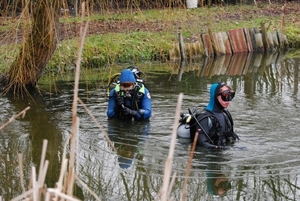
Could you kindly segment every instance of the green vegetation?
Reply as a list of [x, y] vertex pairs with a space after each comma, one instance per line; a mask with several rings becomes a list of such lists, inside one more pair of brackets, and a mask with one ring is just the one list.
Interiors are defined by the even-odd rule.
[[[109, 12], [91, 15], [85, 18], [89, 23], [89, 33], [85, 40], [82, 62], [82, 66], [95, 68], [110, 66], [118, 63], [131, 62], [136, 62], [144, 60], [153, 60], [166, 61], [170, 50], [174, 42], [178, 41], [178, 31], [180, 30], [186, 42], [195, 41], [200, 34], [207, 33], [209, 27], [213, 32], [226, 31], [236, 28], [245, 27], [249, 28], [254, 27], [260, 27], [261, 22], [265, 22], [269, 31], [280, 30], [287, 35], [291, 47], [300, 48], [300, 31], [299, 20], [296, 16], [297, 12], [290, 12], [285, 14], [284, 27], [282, 31], [282, 16], [281, 5], [267, 5], [253, 6], [252, 5], [236, 6], [187, 9], [179, 9], [147, 10], [125, 11]], [[61, 40], [54, 54], [47, 67], [47, 71], [58, 71], [63, 72], [74, 67], [77, 56], [78, 38], [80, 18], [76, 17], [61, 17], [60, 22], [66, 25], [69, 39]], [[9, 66], [14, 57], [16, 51], [14, 47], [0, 49], [0, 59], [5, 62], [0, 64], [0, 70], [3, 71]], [[12, 33], [9, 30], [11, 23], [6, 23], [7, 33]], [[290, 9], [294, 6], [290, 4]]]
[[300, 48], [300, 27], [298, 26], [299, 27], [294, 26], [290, 26], [286, 28], [286, 32], [285, 33], [287, 36], [289, 42], [289, 46], [295, 48]]
[[[169, 41], [173, 36], [167, 33], [163, 35], [157, 33], [139, 32], [135, 32], [130, 34], [116, 33], [101, 35], [93, 35], [86, 38], [85, 43], [82, 60], [82, 65], [85, 67], [93, 67], [108, 66], [117, 63], [124, 63], [130, 61], [152, 60], [157, 59], [166, 60], [168, 51], [171, 47], [171, 42], [167, 43], [164, 41]], [[76, 37], [75, 39], [63, 41], [59, 46], [50, 61], [47, 69], [53, 71], [64, 71], [75, 66], [75, 62], [77, 57], [77, 48], [78, 40]]]

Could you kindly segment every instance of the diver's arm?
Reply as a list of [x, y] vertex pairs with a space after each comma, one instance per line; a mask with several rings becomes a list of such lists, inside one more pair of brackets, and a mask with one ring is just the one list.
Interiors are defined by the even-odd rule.
[[200, 134], [198, 138], [199, 142], [200, 142], [199, 145], [206, 148], [213, 149], [228, 149], [231, 147], [227, 146], [218, 146], [211, 143], [204, 133], [200, 132]]
[[199, 146], [211, 149], [230, 149], [230, 147], [228, 146], [220, 146], [212, 144], [210, 141], [203, 132], [200, 132], [198, 139], [199, 141], [198, 145], [201, 145]]
[[217, 146], [211, 143], [204, 133], [202, 132], [200, 132], [198, 139], [199, 143], [198, 141], [198, 145], [202, 146], [200, 147], [211, 148], [217, 148]]
[[138, 112], [137, 119], [149, 119], [151, 117], [152, 109], [152, 102], [151, 98], [150, 93], [147, 88], [145, 88], [145, 92], [141, 103], [141, 108]]
[[114, 95], [115, 91], [113, 88], [110, 92], [109, 97], [108, 104], [107, 113], [107, 117], [109, 118], [113, 118], [117, 116], [116, 112], [115, 111], [116, 106], [115, 101]]

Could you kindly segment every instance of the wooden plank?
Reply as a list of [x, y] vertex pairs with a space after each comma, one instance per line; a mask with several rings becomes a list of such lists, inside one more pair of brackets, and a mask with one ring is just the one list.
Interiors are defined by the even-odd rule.
[[226, 53], [226, 48], [224, 43], [223, 36], [222, 32], [219, 32], [215, 33], [217, 39], [219, 43], [219, 48], [221, 55], [225, 55]]
[[[257, 41], [257, 34], [259, 35], [260, 33], [258, 29], [259, 28], [250, 28], [249, 31], [250, 36], [253, 50], [253, 52], [261, 52], [262, 50], [261, 51], [261, 46], [258, 46]], [[258, 44], [262, 44], [262, 41], [260, 40], [261, 42]]]
[[245, 37], [247, 46], [248, 48], [248, 52], [253, 52], [253, 48], [251, 39], [249, 29], [247, 28], [242, 29], [244, 30]]
[[232, 51], [232, 49], [228, 35], [226, 32], [222, 32], [219, 34], [221, 34], [224, 46], [225, 46], [225, 54], [230, 54], [234, 53]]
[[279, 46], [279, 42], [277, 37], [277, 33], [275, 32], [271, 33], [272, 35], [272, 37], [274, 48], [276, 51], [279, 51], [280, 47]]
[[272, 50], [272, 49], [269, 42], [268, 38], [268, 34], [265, 26], [265, 23], [262, 22], [261, 24], [261, 28], [262, 40], [264, 48], [264, 51], [268, 52]]
[[179, 43], [174, 43], [173, 46], [169, 51], [170, 60], [173, 60], [180, 59], [180, 54]]
[[210, 36], [212, 40], [212, 42], [214, 53], [217, 57], [218, 56], [225, 54], [224, 51], [225, 53], [225, 46], [224, 46], [222, 38], [220, 34], [218, 33], [211, 33]]
[[248, 49], [243, 28], [239, 28], [237, 29], [229, 30], [228, 33], [228, 35], [230, 39], [231, 45], [233, 52], [233, 53], [237, 53], [248, 52]]
[[257, 33], [256, 32], [255, 37], [257, 48], [257, 52], [262, 53], [265, 51], [264, 45], [262, 39], [262, 34], [261, 33]]
[[197, 42], [193, 43], [191, 43], [191, 46], [193, 54], [193, 58], [200, 58], [205, 55], [204, 52], [203, 44], [201, 38], [199, 37]]
[[267, 33], [267, 42], [269, 46], [269, 51], [273, 51], [274, 49], [274, 45], [272, 33]]
[[210, 57], [214, 57], [214, 53], [212, 45], [211, 39], [209, 35], [210, 34], [204, 34], [200, 35], [202, 36], [202, 41], [205, 52], [205, 54], [206, 56], [212, 58]]
[[192, 56], [192, 52], [190, 46], [191, 46], [190, 43], [184, 43], [184, 46], [185, 58], [190, 59], [191, 59]]

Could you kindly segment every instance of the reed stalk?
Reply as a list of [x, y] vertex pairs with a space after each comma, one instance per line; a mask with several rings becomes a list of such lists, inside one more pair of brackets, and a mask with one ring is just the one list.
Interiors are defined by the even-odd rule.
[[195, 134], [192, 148], [189, 153], [189, 157], [187, 163], [186, 173], [183, 187], [181, 201], [185, 201], [186, 200], [187, 192], [187, 183], [190, 172], [192, 162], [194, 155], [194, 151], [196, 147], [197, 143], [198, 135], [199, 135], [197, 131], [196, 134]]
[[75, 157], [75, 142], [77, 130], [77, 105], [79, 84], [80, 72], [80, 65], [82, 57], [82, 52], [84, 44], [84, 41], [88, 26], [88, 22], [84, 24], [85, 4], [83, 1], [82, 6], [81, 26], [80, 29], [80, 37], [78, 50], [77, 57], [76, 66], [75, 77], [74, 92], [72, 108], [72, 132], [70, 142], [70, 152], [69, 169], [67, 181], [67, 193], [70, 197], [73, 193], [74, 179]]
[[169, 184], [170, 187], [168, 191], [167, 197], [170, 199], [171, 191], [173, 186], [175, 182], [175, 177], [176, 179], [177, 172], [174, 172], [172, 177], [170, 185]]
[[[20, 195], [12, 199], [11, 201], [15, 201], [23, 199], [25, 199], [25, 198], [29, 200], [37, 201], [41, 200], [42, 189], [44, 184], [45, 179], [47, 170], [48, 169], [49, 161], [45, 160], [46, 151], [48, 142], [49, 141], [45, 140], [43, 142], [42, 154], [40, 164], [39, 172], [38, 176], [38, 180], [36, 180], [37, 175], [35, 166], [32, 166], [31, 169], [31, 175], [30, 179], [29, 190], [24, 192]], [[21, 163], [20, 166], [22, 166]]]
[[96, 193], [91, 190], [83, 181], [79, 179], [77, 175], [75, 175], [76, 182], [77, 180], [81, 185], [81, 186], [87, 190], [90, 194], [94, 196], [94, 197], [97, 201], [101, 201], [101, 200], [96, 194]]
[[25, 191], [24, 181], [24, 177], [23, 164], [22, 155], [20, 152], [18, 155], [18, 160], [20, 172], [20, 180], [22, 191], [23, 194]]
[[172, 169], [172, 165], [174, 152], [176, 139], [177, 135], [177, 131], [180, 114], [181, 107], [182, 103], [183, 95], [184, 94], [180, 93], [178, 98], [175, 115], [173, 127], [172, 137], [171, 140], [169, 152], [166, 163], [164, 173], [163, 186], [160, 193], [161, 197], [161, 201], [168, 201], [167, 194], [169, 186], [169, 180], [171, 173]]
[[[20, 195], [12, 199], [12, 201], [22, 200], [39, 201], [42, 199], [42, 193], [44, 193], [44, 199], [47, 201], [49, 200], [54, 201], [60, 200], [73, 201], [77, 201], [79, 200], [73, 197], [73, 188], [75, 180], [79, 182], [83, 187], [95, 197], [97, 201], [100, 201], [100, 198], [92, 191], [76, 176], [75, 169], [75, 153], [78, 157], [79, 155], [74, 148], [79, 146], [79, 119], [77, 116], [77, 101], [81, 102], [87, 111], [97, 124], [100, 130], [104, 130], [96, 120], [89, 110], [86, 107], [78, 97], [78, 91], [80, 70], [80, 66], [82, 51], [88, 23], [84, 25], [83, 21], [84, 13], [84, 3], [82, 3], [82, 23], [80, 31], [80, 38], [78, 52], [78, 58], [76, 64], [75, 80], [74, 91], [74, 95], [72, 107], [72, 132], [65, 144], [62, 159], [62, 163], [60, 171], [59, 179], [54, 188], [43, 189], [49, 162], [48, 160], [45, 160], [48, 141], [46, 140], [43, 141], [43, 145], [38, 176], [38, 180], [36, 180], [37, 175], [36, 173], [36, 169], [33, 165], [31, 168], [31, 175], [29, 185], [29, 190], [25, 191], [23, 179], [23, 163], [21, 154], [18, 155], [19, 159], [20, 174], [21, 180], [21, 184], [23, 193]], [[7, 123], [0, 127], [0, 131], [2, 129], [10, 123], [16, 118], [20, 116], [24, 117], [29, 107], [26, 107], [23, 111], [16, 115], [11, 118]], [[66, 157], [66, 151], [68, 144], [70, 147], [70, 161]], [[75, 141], [77, 142], [76, 146], [75, 145]], [[68, 167], [68, 161], [69, 163], [69, 170]], [[76, 161], [79, 162], [78, 158]], [[108, 142], [112, 145], [110, 141]], [[115, 150], [114, 146], [112, 146]]]

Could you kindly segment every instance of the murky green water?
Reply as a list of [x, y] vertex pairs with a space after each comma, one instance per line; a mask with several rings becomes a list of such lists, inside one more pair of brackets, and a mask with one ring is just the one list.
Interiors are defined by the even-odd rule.
[[[101, 80], [101, 72], [90, 69], [91, 76], [82, 75], [79, 93], [80, 97], [108, 134], [117, 149], [116, 153], [109, 147], [103, 134], [82, 106], [77, 107], [80, 120], [79, 153], [76, 157], [78, 166], [76, 170], [79, 178], [103, 200], [155, 200], [162, 186], [165, 163], [168, 155], [178, 95], [182, 92], [184, 96], [182, 107], [183, 112], [199, 104], [208, 102], [210, 84], [215, 81], [225, 81], [235, 89], [236, 95], [229, 108], [234, 118], [236, 131], [241, 139], [235, 150], [217, 151], [210, 151], [199, 148], [196, 150], [188, 180], [187, 193], [187, 200], [300, 200], [300, 194], [300, 152], [299, 117], [300, 107], [299, 80], [300, 59], [287, 59], [282, 55], [242, 55], [231, 58], [221, 58], [217, 61], [203, 60], [191, 65], [185, 65], [183, 69], [179, 69], [180, 64], [144, 64], [139, 66], [147, 75], [146, 84], [151, 93], [153, 101], [153, 115], [149, 122], [132, 122], [108, 121], [106, 117], [107, 100], [105, 96], [105, 85]], [[43, 79], [52, 80], [51, 85], [40, 83], [43, 92], [47, 91], [43, 97], [34, 97], [35, 103], [27, 101], [17, 101], [7, 97], [0, 97], [1, 113], [0, 127], [13, 115], [30, 106], [25, 118], [16, 120], [0, 132], [0, 193], [6, 201], [21, 193], [18, 153], [23, 153], [25, 188], [27, 187], [32, 165], [38, 166], [40, 159], [43, 139], [48, 139], [47, 159], [50, 163], [46, 183], [53, 188], [58, 179], [63, 148], [71, 129], [71, 107], [73, 99], [73, 82], [66, 79], [59, 81], [49, 75]], [[176, 172], [176, 178], [170, 196], [180, 201], [188, 157], [188, 143], [177, 140], [173, 162], [173, 172]], [[76, 195], [85, 200], [95, 200], [79, 183], [76, 187]], [[222, 188], [228, 192], [221, 198], [217, 193], [223, 193]], [[93, 77], [89, 81], [86, 77]]]

